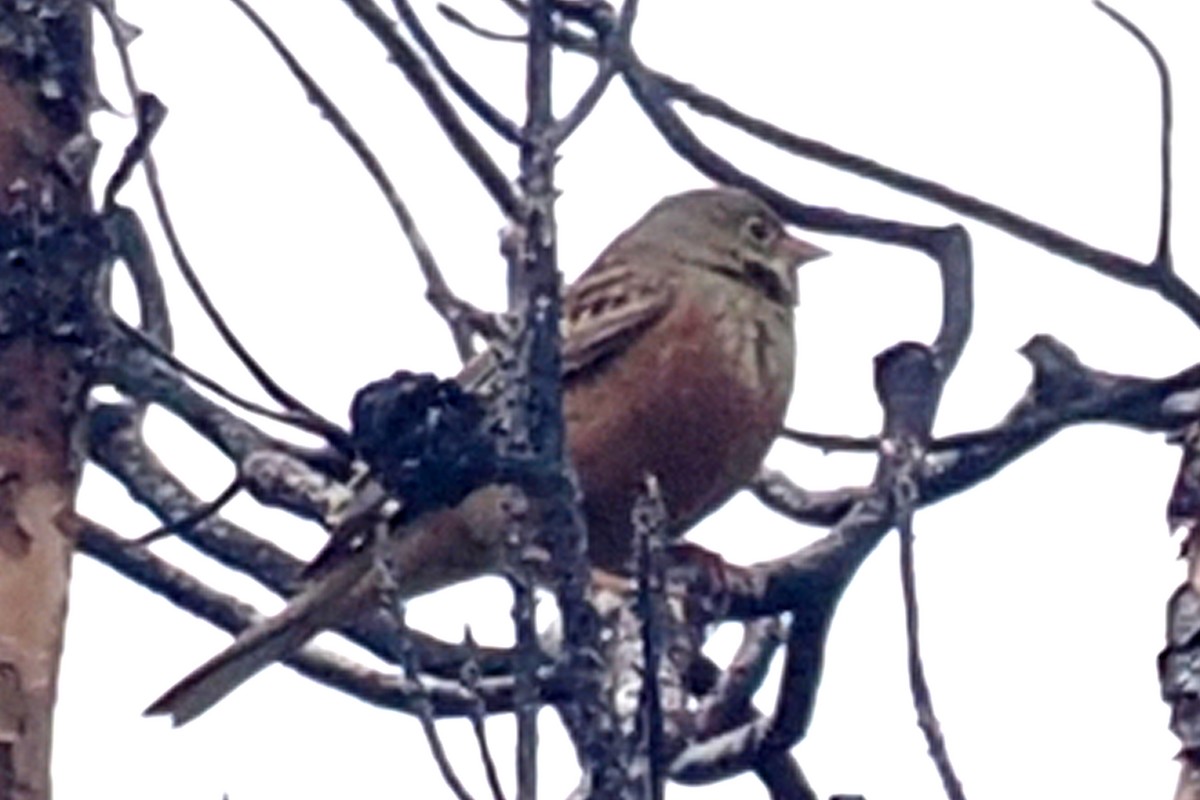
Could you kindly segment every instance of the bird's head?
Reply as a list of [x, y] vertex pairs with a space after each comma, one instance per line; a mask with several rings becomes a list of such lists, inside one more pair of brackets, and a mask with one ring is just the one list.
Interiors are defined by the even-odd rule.
[[778, 215], [754, 194], [731, 187], [717, 187], [686, 192], [668, 197], [654, 206], [626, 235], [628, 245], [643, 245], [655, 249], [667, 248], [687, 265], [712, 271], [755, 289], [780, 305], [791, 306], [798, 301], [796, 274], [798, 266], [829, 254], [826, 250], [788, 233]]

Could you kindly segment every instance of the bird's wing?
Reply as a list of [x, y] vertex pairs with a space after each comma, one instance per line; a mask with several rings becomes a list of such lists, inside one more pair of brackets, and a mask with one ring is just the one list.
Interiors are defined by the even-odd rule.
[[588, 272], [570, 287], [564, 299], [562, 360], [564, 380], [571, 380], [591, 373], [619, 353], [625, 350], [666, 313], [673, 301], [672, 285], [662, 274], [621, 264], [605, 263], [602, 269]]
[[[146, 714], [168, 714], [178, 726], [198, 716], [250, 677], [274, 661], [285, 657], [322, 629], [342, 618], [351, 597], [362, 594], [355, 589], [371, 569], [373, 548], [365, 547], [330, 565], [279, 614], [247, 629], [226, 649], [187, 676], [151, 705]], [[563, 377], [567, 381], [591, 374], [628, 347], [668, 311], [673, 299], [672, 285], [662, 274], [628, 267], [625, 263], [601, 262], [571, 286], [564, 298], [563, 329]], [[465, 387], [486, 395], [496, 373], [494, 354], [486, 352], [465, 367], [459, 378]]]
[[[661, 275], [613, 261], [602, 260], [569, 287], [563, 299], [562, 348], [563, 379], [567, 381], [592, 372], [631, 344], [671, 307], [673, 296], [672, 284]], [[468, 362], [458, 376], [459, 384], [486, 400], [492, 397], [499, 385], [496, 354], [488, 349]]]

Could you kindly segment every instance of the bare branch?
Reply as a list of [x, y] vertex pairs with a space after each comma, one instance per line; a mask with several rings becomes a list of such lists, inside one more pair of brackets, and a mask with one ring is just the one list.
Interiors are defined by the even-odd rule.
[[[511, 682], [503, 679], [482, 681], [477, 692], [469, 692], [454, 684], [423, 684], [420, 688], [409, 680], [367, 669], [336, 655], [309, 645], [282, 661], [306, 677], [377, 706], [414, 714], [421, 699], [432, 703], [433, 713], [441, 716], [462, 716], [471, 713], [471, 707], [481, 699], [493, 714], [511, 709]], [[230, 633], [236, 633], [262, 618], [254, 609], [230, 596], [211, 589], [185, 572], [94, 522], [78, 519], [72, 524], [82, 550], [181, 607]]]
[[[88, 421], [89, 457], [124, 486], [134, 500], [146, 507], [164, 523], [196, 514], [205, 504], [168, 470], [149, 449], [140, 432], [140, 414], [125, 404], [103, 404], [92, 409]], [[180, 531], [181, 539], [220, 563], [255, 576], [264, 585], [278, 592], [296, 591], [303, 562], [271, 543], [218, 517], [212, 517]]]
[[[1200, 387], [1200, 364], [1166, 378], [1154, 379], [1106, 373], [1082, 365], [1070, 350], [1050, 337], [1035, 337], [1021, 350], [1034, 366], [1034, 382], [1001, 423], [989, 429], [953, 435], [930, 441], [927, 461], [920, 477], [918, 507], [933, 504], [976, 485], [1065, 428], [1082, 423], [1099, 422], [1122, 425], [1145, 431], [1172, 432], [1189, 422], [1197, 410], [1196, 394]], [[777, 472], [763, 471], [749, 487], [765, 505], [801, 523], [827, 526], [838, 523], [868, 491], [862, 487], [819, 492], [805, 491]], [[848, 440], [857, 449], [862, 440]]]
[[1172, 159], [1171, 137], [1173, 118], [1173, 105], [1170, 72], [1164, 58], [1149, 37], [1130, 20], [1110, 6], [1100, 0], [1093, 0], [1096, 7], [1112, 19], [1139, 42], [1150, 56], [1153, 62], [1159, 79], [1161, 112], [1160, 153], [1160, 210], [1159, 233], [1155, 257], [1150, 266], [1164, 273], [1163, 278], [1173, 272], [1171, 249]]
[[659, 72], [646, 69], [646, 74], [659, 81], [666, 95], [680, 100], [699, 113], [716, 118], [786, 152], [811, 159], [848, 173], [869, 179], [911, 195], [925, 199], [997, 228], [1049, 251], [1090, 267], [1107, 276], [1135, 286], [1150, 287], [1149, 278], [1143, 265], [1127, 257], [1091, 246], [1028, 218], [938, 183], [894, 169], [871, 159], [842, 150], [822, 142], [803, 137], [746, 114], [693, 86]]
[[241, 477], [237, 476], [214, 500], [203, 503], [200, 507], [180, 518], [160, 526], [149, 532], [133, 539], [134, 543], [140, 546], [144, 546], [189, 529], [201, 522], [214, 516], [236, 496], [243, 489]]
[[342, 0], [383, 46], [417, 92], [455, 149], [475, 174], [506, 217], [512, 219], [520, 216], [520, 202], [508, 179], [465, 125], [454, 108], [445, 97], [424, 63], [397, 31], [394, 22], [371, 0]]
[[[486, 711], [485, 705], [481, 701], [476, 703], [470, 715], [470, 721], [487, 781], [493, 800], [505, 800], [505, 794], [501, 785], [496, 764], [490, 746], [485, 727]], [[460, 671], [461, 681], [468, 691], [475, 691], [479, 684], [481, 673], [477, 654], [479, 649], [469, 627], [464, 630], [463, 647], [469, 654]]]
[[[443, 780], [459, 800], [473, 800], [457, 775], [446, 751], [438, 732], [433, 712], [433, 706], [421, 679], [419, 662], [416, 654], [405, 640], [399, 647], [401, 665], [416, 685], [418, 693], [415, 704], [415, 712], [433, 757]], [[385, 612], [394, 619], [398, 627], [404, 627], [403, 609], [398, 600], [390, 598], [384, 602]]]
[[931, 694], [925, 674], [920, 650], [918, 602], [916, 597], [911, 508], [901, 508], [898, 526], [900, 541], [902, 590], [904, 598], [906, 639], [908, 650], [908, 668], [911, 691], [917, 713], [918, 725], [925, 737], [930, 755], [941, 779], [945, 793], [950, 800], [965, 800], [966, 796], [948, 754], [944, 737], [933, 707]]
[[647, 765], [642, 796], [651, 800], [662, 800], [665, 781], [661, 761], [664, 751], [663, 706], [659, 683], [665, 638], [662, 619], [665, 613], [663, 606], [666, 591], [662, 550], [667, 532], [668, 516], [657, 477], [651, 475], [646, 477], [644, 488], [636, 499], [631, 516], [635, 546], [635, 573], [637, 577], [635, 608], [641, 624], [642, 686], [638, 701], [638, 712], [635, 739]]
[[[511, 610], [515, 632], [518, 663], [515, 675], [515, 712], [517, 727], [516, 765], [517, 783], [517, 800], [535, 800], [537, 793], [537, 749], [539, 740], [537, 722], [540, 709], [537, 701], [538, 691], [534, 673], [526, 667], [542, 657], [537, 635], [535, 613], [535, 601], [531, 571], [526, 567], [523, 574], [509, 581], [513, 592], [513, 604]], [[527, 525], [514, 522], [519, 527], [514, 533], [521, 541], [519, 545], [523, 550], [527, 548]]]
[[[994, 227], [1129, 285], [1154, 290], [1200, 325], [1200, 295], [1176, 276], [1170, 262], [1170, 159], [1171, 97], [1169, 77], [1165, 62], [1148, 38], [1123, 17], [1099, 1], [1097, 5], [1133, 34], [1154, 58], [1160, 79], [1163, 113], [1161, 154], [1162, 186], [1159, 237], [1156, 258], [1148, 265], [1122, 255], [1098, 248], [1023, 216], [938, 183], [897, 170], [870, 159], [798, 135], [751, 116], [685, 82], [644, 66], [629, 52], [620, 69], [646, 111], [671, 146], [711, 178], [753, 188], [724, 160], [696, 148], [699, 143], [669, 110], [668, 101], [680, 100], [697, 112], [722, 121], [788, 153], [813, 160], [930, 201]], [[792, 218], [798, 224], [832, 232], [845, 232], [883, 242], [889, 241], [887, 229], [871, 232], [862, 219], [847, 216], [841, 220], [807, 209], [804, 220]], [[599, 58], [601, 51], [596, 42], [561, 26], [556, 31], [556, 41], [568, 49]], [[858, 230], [842, 230], [842, 224], [853, 225]], [[519, 10], [521, 3], [509, 3]]]
[[138, 330], [163, 350], [169, 352], [173, 350], [173, 335], [163, 282], [149, 240], [139, 218], [132, 211], [115, 205], [105, 214], [104, 225], [110, 239], [113, 253], [124, 262], [134, 283], [139, 312]]
[[504, 34], [488, 30], [477, 25], [459, 11], [444, 3], [439, 3], [437, 9], [448, 21], [461, 27], [465, 30], [487, 40], [499, 42], [523, 44], [528, 40], [524, 34]]
[[715, 732], [727, 730], [752, 702], [754, 695], [762, 685], [774, 656], [783, 640], [783, 627], [778, 617], [768, 616], [745, 624], [741, 644], [731, 663], [720, 675], [716, 683], [699, 704], [695, 715], [697, 728], [705, 732]]
[[[165, 524], [183, 518], [198, 516], [208, 505], [197, 497], [154, 456], [142, 438], [136, 410], [124, 405], [102, 405], [93, 409], [89, 417], [89, 454], [95, 463], [124, 485], [134, 500], [145, 506]], [[289, 597], [303, 587], [302, 573], [306, 564], [271, 542], [216, 516], [210, 516], [177, 532], [181, 540], [223, 565], [248, 575], [278, 594]], [[395, 643], [399, 630], [378, 615], [363, 615], [360, 619], [349, 622], [344, 631], [349, 638], [385, 660], [395, 660]], [[440, 660], [448, 659], [453, 648], [446, 646], [444, 650], [432, 654]], [[495, 653], [487, 653], [489, 660], [495, 660]], [[424, 643], [427, 654], [431, 647]]]
[[808, 782], [795, 759], [786, 753], [766, 755], [755, 768], [756, 773], [767, 789], [771, 800], [817, 800], [817, 795]]
[[118, 318], [113, 318], [113, 324], [118, 332], [128, 337], [172, 369], [235, 406], [254, 414], [323, 436], [328, 441], [337, 443], [343, 453], [352, 452], [348, 437], [344, 430], [325, 421], [294, 412], [279, 412], [243, 398], [201, 372], [191, 367], [160, 346], [151, 338], [137, 329], [131, 327]]
[[[507, 240], [509, 305], [523, 324], [516, 346], [511, 390], [515, 399], [506, 429], [509, 445], [534, 455], [558, 489], [538, 499], [543, 506], [541, 522], [549, 552], [549, 581], [562, 615], [563, 649], [562, 679], [571, 687], [572, 702], [561, 710], [580, 758], [585, 784], [600, 796], [618, 796], [632, 778], [624, 763], [624, 749], [620, 730], [604, 691], [604, 668], [592, 655], [601, 652], [599, 617], [588, 600], [590, 570], [587, 558], [587, 534], [565, 452], [561, 376], [561, 276], [557, 264], [554, 170], [557, 158], [551, 134], [554, 123], [552, 99], [554, 9], [550, 0], [535, 0], [530, 5], [525, 88], [527, 106], [519, 157], [523, 205]], [[518, 800], [526, 800], [525, 787], [519, 787]]]
[[496, 133], [510, 144], [519, 144], [521, 135], [516, 123], [506, 117], [475, 90], [452, 66], [423, 26], [407, 0], [393, 0], [393, 7], [417, 43], [426, 53], [434, 67], [450, 87], [469, 108]]
[[113, 361], [97, 364], [102, 381], [109, 382], [120, 391], [141, 401], [156, 403], [175, 414], [238, 463], [253, 452], [263, 449], [271, 449], [286, 452], [294, 450], [293, 446], [269, 436], [221, 406], [211, 401], [189, 386], [183, 377], [161, 359], [141, 346], [131, 347], [122, 342], [114, 342], [111, 353], [105, 354]]
[[557, 145], [565, 141], [593, 111], [607, 90], [616, 72], [613, 64], [609, 59], [603, 58], [598, 63], [596, 75], [577, 101], [575, 106], [554, 126], [550, 134], [551, 140]]
[[231, 0], [268, 42], [290, 72], [302, 86], [310, 103], [317, 107], [368, 172], [391, 210], [408, 243], [426, 283], [426, 296], [437, 313], [447, 322], [460, 357], [464, 360], [473, 354], [471, 339], [474, 329], [472, 321], [477, 312], [473, 307], [457, 298], [447, 284], [432, 252], [420, 232], [412, 215], [377, 157], [337, 105], [296, 58], [274, 31], [245, 0]]
[[878, 438], [869, 436], [859, 437], [803, 431], [785, 427], [780, 434], [780, 438], [818, 449], [824, 453], [839, 452], [874, 452], [878, 449], [879, 443]]
[[591, 113], [607, 90], [616, 72], [616, 65], [609, 51], [616, 41], [628, 41], [638, 8], [637, 1], [623, 3], [619, 18], [614, 21], [611, 17], [611, 9], [605, 4], [589, 4], [587, 18], [596, 34], [598, 46], [595, 55], [597, 63], [597, 73], [571, 110], [554, 126], [551, 136], [556, 145], [565, 141]]
[[[224, 342], [269, 396], [286, 409], [308, 417], [326, 429], [337, 429], [336, 425], [325, 419], [277, 384], [249, 352], [233, 332], [211, 299], [186, 255], [169, 213], [150, 147], [150, 136], [161, 124], [167, 108], [153, 94], [140, 92], [128, 53], [128, 40], [109, 3], [97, 3], [97, 7], [112, 33], [114, 45], [118, 53], [127, 90], [135, 105], [140, 132], [129, 152], [139, 154], [156, 214], [174, 258], [189, 289]], [[114, 191], [120, 186], [115, 181], [112, 187]], [[108, 197], [110, 204], [115, 198]]]

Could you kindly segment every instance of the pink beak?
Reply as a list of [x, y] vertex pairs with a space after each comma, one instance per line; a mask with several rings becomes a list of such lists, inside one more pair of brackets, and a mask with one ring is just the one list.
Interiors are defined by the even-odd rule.
[[786, 233], [777, 243], [780, 253], [785, 255], [790, 263], [797, 267], [809, 262], [828, 256], [829, 252], [811, 243]]

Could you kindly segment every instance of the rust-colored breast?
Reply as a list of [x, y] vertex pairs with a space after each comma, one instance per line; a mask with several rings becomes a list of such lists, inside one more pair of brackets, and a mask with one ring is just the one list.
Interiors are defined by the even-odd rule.
[[568, 382], [565, 407], [569, 450], [581, 482], [594, 564], [623, 571], [630, 553], [630, 510], [647, 474], [653, 473], [661, 482], [673, 533], [678, 536], [707, 513], [723, 503], [753, 475], [782, 424], [791, 387], [794, 356], [790, 312], [718, 276], [696, 271], [675, 282], [671, 308], [621, 353], [598, 370]]

